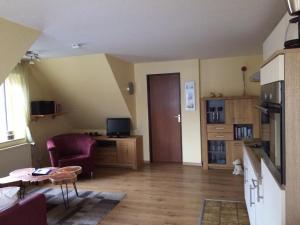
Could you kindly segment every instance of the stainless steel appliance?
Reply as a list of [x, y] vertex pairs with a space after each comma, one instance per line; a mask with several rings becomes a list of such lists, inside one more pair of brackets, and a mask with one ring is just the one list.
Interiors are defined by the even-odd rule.
[[286, 0], [288, 11], [291, 16], [296, 16], [291, 19], [290, 19], [288, 28], [287, 28], [284, 46], [288, 49], [291, 48], [300, 48], [300, 0]]
[[288, 11], [290, 15], [294, 16], [297, 15], [295, 16], [299, 15], [300, 9], [300, 0], [286, 0], [287, 4]]
[[280, 81], [268, 84], [262, 86], [261, 95], [262, 104], [258, 107], [262, 113], [261, 119], [262, 137], [262, 145], [265, 155], [265, 160], [270, 170], [279, 184], [285, 184], [285, 150], [284, 117], [284, 81]]

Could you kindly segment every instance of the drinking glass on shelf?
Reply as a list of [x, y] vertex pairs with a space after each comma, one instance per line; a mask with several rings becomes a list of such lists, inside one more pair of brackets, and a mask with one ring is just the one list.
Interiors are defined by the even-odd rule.
[[222, 110], [223, 112], [223, 107], [217, 107], [217, 119], [215, 120], [220, 121], [220, 117]]
[[209, 114], [210, 117], [210, 120], [213, 121], [215, 121], [215, 107], [209, 107], [210, 116]]

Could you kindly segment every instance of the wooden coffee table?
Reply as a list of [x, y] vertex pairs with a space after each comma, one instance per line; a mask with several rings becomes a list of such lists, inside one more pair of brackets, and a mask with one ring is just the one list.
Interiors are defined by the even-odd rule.
[[[69, 208], [68, 189], [68, 184], [73, 184], [77, 197], [79, 196], [78, 193], [76, 185], [77, 177], [82, 171], [82, 167], [78, 166], [69, 166], [60, 168], [54, 167], [46, 167], [52, 171], [47, 175], [32, 176], [33, 171], [34, 173], [35, 168], [26, 168], [20, 169], [13, 171], [9, 174], [10, 179], [19, 180], [23, 182], [21, 183], [34, 184], [41, 184], [46, 183], [50, 181], [52, 184], [56, 185], [60, 185], [62, 192], [65, 208]], [[66, 187], [66, 200], [65, 197], [64, 191], [63, 189], [63, 185], [67, 186]], [[23, 193], [24, 191], [23, 197], [25, 193], [25, 186], [23, 186], [24, 190]]]
[[12, 179], [20, 180], [21, 181], [20, 192], [20, 198], [24, 198], [25, 193], [26, 189], [26, 186], [30, 184], [38, 184], [45, 183], [49, 181], [49, 176], [57, 170], [57, 168], [55, 167], [47, 167], [52, 169], [52, 171], [50, 173], [50, 174], [41, 176], [34, 176], [33, 177], [32, 172], [34, 172], [35, 168], [28, 168], [18, 169], [11, 172], [7, 178]]
[[54, 167], [46, 167], [53, 170], [47, 175], [33, 176], [32, 174], [35, 170], [35, 168], [25, 168], [12, 171], [9, 175], [10, 176], [14, 178], [20, 179], [23, 182], [27, 182], [36, 184], [45, 183], [49, 181], [49, 177], [50, 175], [55, 173], [58, 168]]
[[6, 187], [15, 186], [21, 187], [22, 183], [22, 181], [20, 179], [9, 176], [1, 178], [0, 179], [0, 188]]
[[26, 183], [21, 181], [20, 179], [9, 176], [4, 177], [0, 178], [0, 188], [9, 187], [15, 186], [20, 187], [19, 196], [20, 199], [24, 197], [25, 189], [25, 187]]

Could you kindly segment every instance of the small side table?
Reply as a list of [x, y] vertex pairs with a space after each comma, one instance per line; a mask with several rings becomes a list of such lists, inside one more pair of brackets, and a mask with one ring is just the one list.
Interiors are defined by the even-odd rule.
[[[62, 167], [57, 170], [58, 173], [76, 173], [74, 174], [78, 175], [82, 173], [82, 167], [80, 166], [65, 166], [67, 167]], [[79, 197], [76, 185], [76, 182], [73, 183], [73, 184], [77, 197]]]
[[[49, 180], [55, 185], [60, 185], [62, 193], [64, 204], [64, 205], [66, 209], [69, 208], [69, 204], [68, 189], [68, 184], [73, 184], [76, 192], [77, 197], [78, 195], [78, 194], [75, 182], [77, 181], [77, 176], [75, 173], [69, 172], [56, 172], [55, 174], [51, 175], [50, 174]], [[63, 185], [65, 185], [66, 193], [66, 197], [65, 199], [65, 194], [63, 189]]]
[[57, 172], [71, 172], [76, 174], [77, 175], [81, 174], [82, 172], [82, 167], [80, 166], [65, 166], [67, 167], [62, 167], [58, 169], [57, 168]]

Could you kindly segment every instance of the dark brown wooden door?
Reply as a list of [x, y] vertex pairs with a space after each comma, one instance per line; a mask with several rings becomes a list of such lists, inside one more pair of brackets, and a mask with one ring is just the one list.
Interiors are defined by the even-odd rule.
[[151, 159], [152, 162], [182, 162], [181, 135], [181, 122], [180, 89], [180, 74], [174, 74], [148, 75], [148, 95], [149, 115], [150, 137]]

